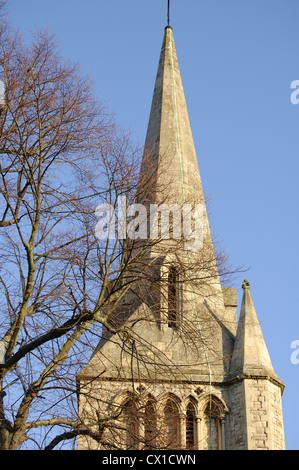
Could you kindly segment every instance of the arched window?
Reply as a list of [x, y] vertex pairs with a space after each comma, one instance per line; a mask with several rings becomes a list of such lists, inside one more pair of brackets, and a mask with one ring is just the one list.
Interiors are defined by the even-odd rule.
[[195, 438], [196, 434], [195, 419], [195, 410], [194, 406], [190, 401], [189, 403], [186, 412], [186, 448], [190, 450], [195, 449]]
[[221, 410], [219, 404], [215, 398], [211, 397], [208, 401], [205, 410], [204, 414], [203, 431], [203, 444], [204, 450], [221, 450], [222, 446], [221, 431]]
[[155, 405], [153, 398], [149, 398], [145, 406], [144, 421], [144, 429], [145, 449], [148, 450], [155, 449], [155, 445], [157, 436], [157, 423]]
[[176, 268], [172, 266], [169, 271], [168, 280], [168, 326], [171, 328], [175, 328], [178, 326], [179, 316], [179, 298], [178, 277], [178, 273]]
[[164, 409], [164, 413], [165, 435], [166, 433], [165, 440], [166, 448], [175, 449], [179, 449], [179, 417], [178, 408], [176, 404], [173, 399], [168, 399], [165, 405]]
[[137, 409], [135, 404], [133, 400], [129, 399], [124, 403], [123, 409], [123, 420], [125, 431], [125, 437], [124, 441], [126, 450], [137, 449], [139, 439], [138, 432], [138, 422]]

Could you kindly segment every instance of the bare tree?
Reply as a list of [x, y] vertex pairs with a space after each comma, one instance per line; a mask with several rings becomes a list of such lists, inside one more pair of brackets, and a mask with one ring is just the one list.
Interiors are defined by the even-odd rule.
[[[3, 1], [0, 6], [0, 79], [5, 83], [5, 98], [0, 117], [0, 300], [0, 334], [3, 356], [0, 366], [0, 449], [7, 450], [25, 448], [54, 449], [80, 436], [88, 436], [102, 446], [123, 448], [124, 419], [133, 413], [141, 413], [146, 422], [143, 446], [149, 449], [158, 445], [152, 415], [154, 403], [150, 401], [135, 410], [133, 401], [127, 401], [126, 407], [116, 407], [111, 414], [100, 415], [95, 412], [95, 423], [78, 417], [76, 376], [87, 363], [99, 341], [115, 341], [133, 364], [132, 377], [138, 364], [142, 364], [142, 374], [151, 374], [153, 368], [175, 375], [177, 368], [139, 334], [137, 324], [156, 321], [175, 327], [178, 290], [176, 284], [197, 285], [197, 290], [207, 285], [207, 280], [216, 278], [223, 262], [223, 272], [228, 272], [223, 257], [215, 258], [212, 247], [204, 251], [204, 256], [193, 261], [177, 257], [176, 269], [171, 278], [165, 276], [159, 256], [151, 254], [159, 252], [162, 243], [164, 255], [182, 252], [182, 240], [167, 242], [162, 237], [152, 240], [138, 236], [135, 213], [122, 214], [136, 201], [144, 201], [152, 189], [153, 182], [150, 169], [139, 179], [141, 152], [132, 143], [129, 135], [119, 130], [112, 116], [94, 96], [90, 81], [82, 76], [79, 67], [64, 62], [60, 56], [53, 36], [47, 32], [37, 32], [30, 46], [24, 46], [22, 39], [8, 24]], [[189, 323], [185, 321], [182, 330], [191, 343], [197, 344], [198, 334]], [[131, 316], [142, 300], [155, 315]], [[99, 227], [99, 215], [95, 208], [106, 204], [111, 220], [103, 218]], [[128, 228], [133, 220], [131, 238], [122, 236], [121, 222]], [[136, 439], [134, 422], [130, 426], [131, 437], [125, 438], [133, 444]], [[170, 402], [165, 410], [170, 430], [172, 407]], [[114, 434], [114, 443], [105, 441], [108, 427]], [[119, 211], [121, 198], [125, 198], [125, 210]], [[106, 402], [105, 392], [100, 398]]]

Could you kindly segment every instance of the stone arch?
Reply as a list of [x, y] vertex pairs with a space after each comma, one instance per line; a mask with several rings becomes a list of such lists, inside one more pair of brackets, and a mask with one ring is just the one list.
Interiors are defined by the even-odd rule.
[[139, 397], [135, 394], [128, 390], [122, 390], [115, 395], [110, 401], [108, 406], [109, 414], [117, 417], [116, 420], [117, 425], [110, 429], [110, 439], [113, 445], [113, 443], [117, 442], [119, 446], [125, 450], [138, 449], [139, 445], [140, 431], [140, 406], [141, 406]]
[[124, 397], [121, 408], [121, 419], [123, 426], [123, 440], [126, 451], [127, 450], [137, 449], [139, 441], [139, 425], [138, 408], [137, 403], [132, 394], [126, 394]]
[[197, 445], [197, 426], [198, 404], [198, 400], [190, 394], [185, 400], [185, 429], [185, 435], [186, 449], [191, 450], [196, 449]]
[[174, 449], [180, 448], [181, 437], [180, 434], [180, 426], [181, 404], [181, 400], [175, 395], [170, 393], [165, 396], [162, 407], [163, 427], [163, 437], [165, 448]]
[[159, 408], [159, 412], [160, 414], [163, 413], [163, 410], [167, 401], [169, 399], [173, 401], [177, 407], [178, 408], [178, 412], [181, 413], [183, 412], [183, 403], [181, 399], [175, 393], [171, 392], [160, 394], [157, 400], [157, 405]]
[[197, 414], [198, 412], [198, 397], [197, 397], [191, 393], [183, 399], [182, 406], [182, 410], [185, 414], [186, 412], [187, 407], [190, 402], [194, 405]]
[[213, 404], [213, 406], [218, 408], [219, 409], [219, 413], [224, 417], [228, 412], [229, 411], [226, 404], [222, 398], [216, 394], [207, 392], [201, 396], [198, 402], [198, 412], [202, 414], [206, 411], [207, 406]]
[[220, 450], [224, 448], [223, 424], [223, 420], [228, 410], [223, 400], [214, 394], [206, 394], [200, 401], [201, 427], [201, 448], [204, 450]]
[[133, 400], [138, 408], [140, 408], [141, 404], [140, 403], [140, 399], [137, 395], [132, 392], [128, 390], [123, 390], [113, 396], [109, 402], [108, 409], [110, 410], [111, 414], [112, 412], [117, 413], [117, 411], [120, 411], [122, 407], [126, 400]]
[[158, 431], [158, 421], [157, 406], [157, 402], [154, 396], [149, 394], [143, 399], [144, 405], [143, 419], [144, 437], [144, 450], [151, 450], [155, 449], [157, 443]]

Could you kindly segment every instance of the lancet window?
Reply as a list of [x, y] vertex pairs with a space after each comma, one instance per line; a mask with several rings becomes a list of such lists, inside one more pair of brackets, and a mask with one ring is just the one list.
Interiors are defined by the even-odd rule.
[[155, 405], [153, 398], [149, 398], [146, 403], [145, 407], [144, 420], [144, 428], [145, 448], [146, 450], [155, 449], [157, 437], [157, 421]]
[[166, 448], [175, 449], [179, 448], [180, 443], [179, 434], [179, 413], [178, 408], [176, 404], [173, 399], [168, 399], [165, 405], [164, 410], [164, 416], [165, 436], [165, 440]]
[[123, 420], [125, 431], [124, 430], [125, 436], [124, 441], [126, 450], [137, 449], [139, 440], [139, 434], [138, 436], [139, 431], [137, 409], [136, 405], [132, 399], [128, 399], [125, 403], [123, 407]]
[[187, 406], [186, 413], [186, 448], [190, 450], [195, 449], [196, 443], [196, 425], [195, 418], [196, 414], [195, 409], [193, 403], [189, 402]]
[[172, 266], [169, 271], [168, 280], [168, 326], [171, 328], [175, 328], [178, 326], [179, 320], [179, 280], [178, 271], [176, 267]]
[[221, 415], [221, 411], [220, 407], [215, 398], [212, 397], [208, 402], [206, 406], [204, 414], [203, 427], [203, 446], [204, 450], [222, 450], [222, 432]]

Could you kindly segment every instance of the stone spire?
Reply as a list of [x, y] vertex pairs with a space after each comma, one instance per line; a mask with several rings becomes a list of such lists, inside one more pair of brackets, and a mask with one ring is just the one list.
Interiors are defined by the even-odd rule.
[[[172, 28], [166, 25], [159, 61], [147, 130], [144, 154], [140, 174], [141, 202], [146, 204], [169, 205], [177, 205], [186, 208], [189, 204], [193, 211], [196, 205], [201, 207], [202, 211], [197, 219], [200, 223], [201, 239], [200, 248], [194, 248], [189, 244], [188, 262], [204, 267], [203, 272], [197, 271], [196, 276], [199, 280], [202, 275], [201, 290], [201, 297], [207, 297], [209, 306], [215, 314], [230, 330], [235, 328], [236, 320], [236, 313], [225, 310], [223, 295], [211, 234], [197, 158], [187, 107], [176, 50]], [[158, 244], [157, 249], [158, 255], [163, 245]], [[186, 257], [186, 251], [179, 254]], [[144, 190], [147, 186], [149, 180], [148, 190]], [[202, 311], [202, 307], [197, 308]]]
[[245, 280], [242, 285], [243, 291], [243, 296], [235, 343], [229, 374], [229, 378], [244, 377], [267, 377], [272, 378], [282, 384], [279, 378], [274, 372], [270, 357], [267, 349], [250, 292], [250, 284], [248, 280]]
[[203, 203], [203, 194], [196, 155], [186, 103], [177, 57], [172, 28], [168, 25], [165, 30], [156, 79], [146, 138], [145, 151], [141, 172], [141, 178], [146, 178], [151, 174], [154, 180], [155, 192], [151, 186], [150, 193], [150, 201], [156, 203], [165, 202], [165, 187], [167, 190], [169, 203]]

